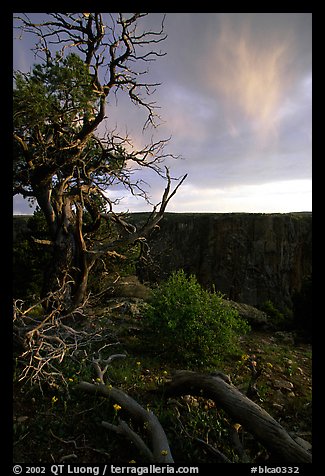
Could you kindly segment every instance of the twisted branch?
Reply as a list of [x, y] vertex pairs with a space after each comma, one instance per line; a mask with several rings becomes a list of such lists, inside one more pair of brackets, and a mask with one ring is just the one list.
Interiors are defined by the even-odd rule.
[[14, 338], [19, 343], [22, 350], [18, 357], [18, 361], [23, 368], [19, 371], [18, 381], [33, 384], [38, 384], [41, 390], [44, 383], [56, 387], [60, 384], [64, 384], [68, 390], [67, 376], [63, 372], [61, 364], [67, 356], [74, 361], [80, 363], [81, 358], [87, 359], [92, 362], [94, 352], [91, 347], [103, 343], [102, 348], [120, 344], [110, 330], [105, 330], [90, 332], [75, 329], [65, 323], [67, 317], [78, 316], [79, 320], [83, 310], [79, 308], [69, 315], [61, 316], [59, 310], [54, 310], [42, 320], [36, 319], [30, 315], [31, 310], [35, 308], [36, 304], [25, 311], [21, 309], [21, 303], [14, 302]]

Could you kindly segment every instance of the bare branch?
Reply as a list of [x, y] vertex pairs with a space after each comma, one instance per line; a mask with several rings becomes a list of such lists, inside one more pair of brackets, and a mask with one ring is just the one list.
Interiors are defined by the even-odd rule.
[[102, 426], [107, 429], [115, 432], [116, 434], [124, 436], [130, 440], [139, 450], [150, 463], [155, 463], [154, 455], [148, 447], [144, 442], [142, 438], [129, 427], [125, 421], [119, 419], [118, 425], [114, 425], [104, 421], [100, 422]]
[[[183, 176], [173, 191], [171, 193], [171, 178], [168, 170], [166, 167], [167, 185], [165, 189], [161, 203], [155, 206], [145, 225], [139, 230], [133, 225], [125, 222], [113, 212], [110, 214], [101, 214], [101, 217], [105, 219], [111, 219], [120, 224], [126, 233], [125, 235], [109, 243], [101, 245], [100, 248], [89, 251], [92, 255], [94, 253], [99, 256], [105, 254], [116, 247], [118, 245], [126, 245], [135, 243], [138, 241], [145, 240], [151, 232], [163, 218], [165, 210], [170, 200], [175, 194], [186, 178], [187, 174]], [[159, 211], [156, 211], [159, 205], [160, 205]]]
[[[43, 385], [56, 386], [62, 383], [68, 391], [67, 377], [59, 364], [68, 356], [71, 359], [79, 361], [81, 352], [82, 357], [88, 359], [90, 365], [94, 356], [90, 353], [92, 344], [101, 344], [113, 346], [121, 344], [109, 330], [89, 332], [74, 329], [64, 323], [68, 315], [61, 316], [60, 310], [56, 309], [41, 319], [32, 318], [30, 314], [39, 302], [23, 312], [22, 303], [14, 302], [14, 320], [13, 327], [15, 340], [23, 350], [18, 358], [22, 367], [19, 376], [19, 381], [33, 384], [38, 383], [41, 390]], [[83, 310], [80, 306], [69, 316], [83, 315]]]
[[49, 246], [53, 246], [54, 244], [54, 242], [50, 240], [42, 239], [38, 239], [32, 236], [31, 238], [35, 243], [44, 245]]
[[232, 461], [230, 460], [219, 450], [205, 441], [199, 438], [195, 438], [195, 442], [196, 441], [206, 448], [207, 448], [209, 452], [216, 456], [218, 460], [222, 463], [232, 463]]

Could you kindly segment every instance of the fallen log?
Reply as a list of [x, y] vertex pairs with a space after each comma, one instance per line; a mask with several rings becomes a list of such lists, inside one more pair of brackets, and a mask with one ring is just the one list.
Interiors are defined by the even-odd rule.
[[76, 388], [87, 392], [96, 394], [113, 399], [135, 419], [142, 422], [147, 429], [151, 440], [152, 451], [141, 438], [132, 431], [124, 421], [120, 420], [118, 425], [113, 425], [103, 421], [102, 424], [104, 427], [114, 431], [119, 434], [126, 436], [132, 441], [147, 458], [150, 462], [157, 463], [174, 463], [166, 435], [158, 419], [153, 412], [145, 409], [131, 397], [119, 389], [109, 386], [109, 387], [101, 383], [97, 384], [82, 381], [76, 385]]
[[259, 442], [283, 463], [312, 463], [312, 455], [296, 442], [278, 422], [262, 408], [244, 395], [233, 385], [221, 376], [217, 375], [205, 375], [190, 371], [177, 371], [170, 382], [165, 383], [164, 391], [165, 397], [177, 396], [189, 394], [209, 398], [215, 401], [215, 403], [224, 409], [235, 421], [242, 424], [248, 431], [252, 433]]

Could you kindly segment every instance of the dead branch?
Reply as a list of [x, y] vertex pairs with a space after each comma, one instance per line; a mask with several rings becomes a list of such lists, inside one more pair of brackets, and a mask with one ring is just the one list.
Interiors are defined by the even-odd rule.
[[98, 394], [105, 397], [112, 398], [136, 420], [142, 422], [145, 429], [146, 428], [150, 436], [151, 441], [152, 451], [147, 448], [145, 451], [143, 447], [148, 446], [143, 442], [141, 444], [137, 437], [135, 440], [134, 434], [124, 425], [118, 429], [110, 427], [108, 427], [116, 432], [122, 432], [135, 442], [136, 439], [139, 448], [141, 447], [149, 457], [149, 451], [153, 456], [153, 461], [156, 463], [173, 463], [174, 461], [172, 457], [168, 441], [166, 435], [157, 418], [153, 412], [145, 410], [142, 406], [131, 397], [119, 389], [110, 386], [106, 386], [102, 383], [98, 384], [90, 384], [92, 383], [82, 381], [75, 388], [91, 393]]
[[118, 425], [114, 425], [104, 421], [101, 422], [102, 426], [107, 429], [115, 432], [116, 434], [124, 436], [134, 443], [139, 450], [150, 463], [155, 463], [154, 457], [152, 452], [144, 442], [142, 438], [129, 427], [126, 422], [120, 419]]
[[101, 360], [101, 362], [107, 365], [109, 365], [112, 361], [118, 359], [122, 359], [126, 358], [126, 354], [114, 354], [109, 357], [109, 358], [105, 360]]
[[[165, 166], [167, 184], [165, 188], [161, 202], [155, 206], [146, 223], [139, 230], [133, 225], [124, 221], [117, 214], [113, 213], [106, 214], [101, 212], [100, 217], [106, 220], [112, 220], [120, 225], [120, 228], [124, 230], [124, 233], [117, 239], [106, 244], [103, 243], [98, 250], [94, 249], [94, 250], [87, 252], [98, 256], [102, 255], [106, 255], [112, 250], [121, 245], [126, 246], [138, 242], [145, 241], [152, 231], [162, 219], [168, 204], [171, 199], [177, 192], [187, 177], [186, 173], [178, 182], [174, 189], [171, 190], [172, 179], [170, 175], [169, 169]], [[157, 211], [158, 206], [159, 206], [159, 210]]]
[[[105, 330], [90, 332], [75, 329], [65, 323], [67, 316], [60, 316], [58, 311], [53, 311], [44, 318], [36, 319], [30, 316], [30, 311], [34, 308], [32, 307], [23, 312], [21, 304], [14, 302], [14, 338], [19, 342], [21, 351], [17, 358], [21, 368], [18, 380], [33, 384], [37, 383], [42, 388], [45, 383], [51, 386], [57, 386], [63, 383], [68, 390], [67, 378], [60, 365], [67, 355], [70, 359], [80, 364], [80, 360], [86, 358], [91, 365], [95, 355], [94, 347], [103, 350], [106, 346], [121, 345], [110, 330]], [[122, 354], [114, 354], [109, 362]], [[78, 308], [78, 317], [82, 309]]]
[[[78, 446], [76, 440], [65, 440], [59, 437], [53, 433], [52, 429], [50, 429], [50, 432], [54, 438], [61, 442], [65, 444], [73, 444], [76, 451], [77, 450], [90, 450], [97, 453], [102, 454], [108, 457], [109, 459], [110, 455], [109, 454], [102, 450], [97, 449], [89, 446], [84, 445], [82, 446]], [[77, 457], [78, 456], [73, 453], [72, 454], [66, 455], [60, 458], [59, 462], [62, 462], [68, 459]]]
[[[145, 457], [149, 462], [154, 463], [155, 459], [152, 452], [140, 436], [132, 430], [126, 422], [120, 419], [118, 425], [115, 425], [105, 421], [102, 421], [102, 426], [110, 430], [115, 432], [116, 434], [124, 436], [134, 443], [139, 450]], [[102, 385], [105, 385], [104, 378], [106, 372], [107, 372], [109, 364], [114, 360], [127, 357], [125, 354], [117, 354], [111, 355], [107, 360], [101, 360], [100, 349], [98, 353], [100, 357], [99, 359], [93, 359], [93, 365], [95, 369], [97, 375]], [[105, 364], [105, 366], [102, 370], [100, 364]], [[110, 386], [111, 390], [113, 388]]]
[[204, 447], [212, 454], [222, 463], [232, 463], [223, 453], [213, 446], [203, 440], [199, 438], [195, 438], [195, 442], [196, 440], [201, 445]]
[[48, 246], [53, 246], [54, 244], [54, 242], [50, 240], [44, 239], [39, 239], [32, 236], [31, 237], [31, 238], [33, 241], [35, 243]]
[[293, 440], [286, 430], [263, 409], [244, 395], [233, 385], [218, 376], [206, 375], [188, 371], [178, 371], [170, 382], [165, 385], [164, 390], [165, 397], [189, 394], [198, 395], [213, 399], [219, 405], [237, 422], [239, 422], [259, 440], [264, 447], [277, 456], [285, 463], [311, 463], [312, 459], [311, 454]]
[[[93, 359], [93, 365], [96, 371], [97, 375], [100, 380], [101, 383], [104, 384], [104, 376], [108, 369], [109, 364], [114, 360], [124, 358], [126, 358], [126, 354], [116, 354], [112, 355], [106, 360], [101, 360], [100, 351], [103, 349], [99, 349], [98, 353], [100, 357], [99, 359]], [[105, 366], [103, 370], [99, 364], [104, 362]], [[105, 347], [107, 346], [102, 346]]]
[[233, 446], [236, 452], [238, 453], [239, 457], [239, 461], [242, 463], [249, 463], [251, 462], [248, 456], [245, 451], [244, 447], [240, 440], [238, 433], [238, 428], [237, 430], [236, 425], [232, 425], [230, 428], [230, 435]]

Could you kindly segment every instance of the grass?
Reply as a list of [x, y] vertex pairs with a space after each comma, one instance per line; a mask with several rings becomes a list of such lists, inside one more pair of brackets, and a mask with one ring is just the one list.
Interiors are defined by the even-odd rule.
[[[146, 464], [134, 446], [124, 438], [111, 433], [101, 426], [101, 421], [115, 422], [119, 416], [126, 420], [135, 431], [141, 431], [123, 409], [116, 411], [111, 400], [83, 393], [74, 386], [79, 380], [96, 381], [96, 375], [89, 359], [77, 364], [67, 356], [62, 362], [61, 369], [68, 383], [68, 387], [49, 387], [45, 385], [42, 393], [38, 386], [31, 386], [18, 381], [20, 366], [17, 362], [14, 380], [14, 463], [58, 463], [65, 461], [92, 464], [105, 463], [126, 464], [133, 459], [139, 464]], [[214, 462], [213, 457], [199, 443], [197, 438], [215, 446], [234, 462], [238, 462], [230, 437], [234, 422], [213, 402], [201, 397], [186, 396], [165, 401], [161, 394], [156, 392], [157, 387], [161, 388], [178, 367], [158, 352], [159, 342], [155, 343], [156, 353], [152, 348], [144, 346], [140, 331], [136, 331], [141, 325], [141, 317], [126, 313], [122, 315], [117, 307], [109, 313], [101, 308], [91, 310], [91, 316], [84, 324], [85, 328], [100, 329], [111, 327], [120, 341], [120, 346], [113, 351], [109, 348], [108, 353], [125, 352], [127, 358], [113, 361], [105, 375], [108, 383], [122, 389], [146, 408], [150, 408], [156, 414], [167, 434], [175, 461], [179, 464]], [[277, 339], [270, 333], [253, 331], [241, 338], [239, 350], [218, 364], [218, 369], [229, 375], [235, 385], [245, 393], [252, 377], [252, 366], [262, 372], [257, 381], [258, 394], [256, 401], [281, 423], [286, 429], [297, 433], [307, 440], [311, 440], [311, 345], [291, 346]], [[266, 456], [266, 451], [243, 429], [239, 429], [240, 435], [251, 461]], [[293, 385], [291, 391], [277, 387], [277, 381], [289, 382]], [[203, 371], [208, 372], [216, 369], [212, 364]], [[197, 370], [191, 365], [190, 370]]]

